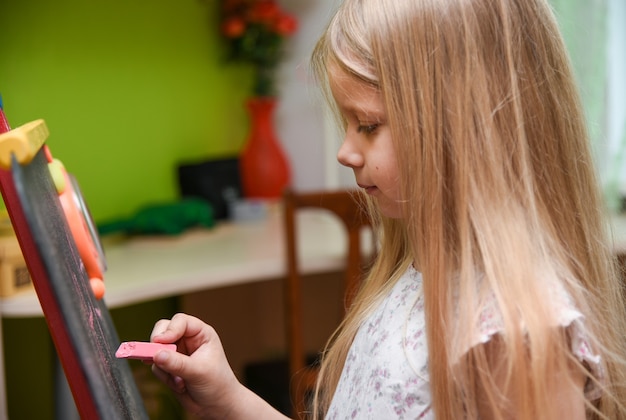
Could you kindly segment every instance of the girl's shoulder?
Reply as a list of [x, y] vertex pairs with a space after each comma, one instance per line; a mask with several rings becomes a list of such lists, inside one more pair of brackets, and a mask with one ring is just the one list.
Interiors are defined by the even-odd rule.
[[[555, 282], [544, 290], [552, 305], [553, 319], [550, 324], [557, 328], [565, 328], [570, 341], [569, 345], [572, 353], [577, 359], [588, 367], [591, 375], [600, 380], [605, 376], [602, 371], [601, 356], [592, 348], [590, 335], [585, 325], [585, 317], [576, 306], [573, 300], [561, 282]], [[497, 304], [497, 300], [493, 291], [488, 291], [481, 300], [478, 319], [474, 334], [468, 344], [460, 354], [463, 355], [473, 347], [478, 345], [487, 343], [495, 336], [505, 331], [504, 320]], [[599, 389], [586, 389], [587, 398], [592, 400], [598, 397]]]

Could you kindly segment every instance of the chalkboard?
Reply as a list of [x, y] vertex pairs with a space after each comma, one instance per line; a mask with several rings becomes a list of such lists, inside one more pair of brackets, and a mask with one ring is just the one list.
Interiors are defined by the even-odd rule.
[[114, 354], [120, 342], [109, 312], [103, 300], [96, 299], [89, 284], [89, 278], [74, 241], [49, 170], [44, 150], [40, 149], [30, 163], [22, 165], [12, 156], [11, 170], [0, 170], [0, 188], [53, 340], [80, 415], [84, 419], [148, 419], [147, 414], [127, 361], [115, 358]]

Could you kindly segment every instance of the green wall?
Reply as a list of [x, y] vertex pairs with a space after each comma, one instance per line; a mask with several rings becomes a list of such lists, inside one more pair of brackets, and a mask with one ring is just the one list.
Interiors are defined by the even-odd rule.
[[[243, 106], [250, 84], [250, 75], [246, 69], [225, 64], [214, 16], [218, 2], [213, 0], [89, 0], [0, 0], [0, 90], [9, 122], [14, 127], [39, 118], [45, 118], [51, 133], [48, 143], [52, 152], [77, 178], [96, 222], [126, 217], [145, 204], [175, 200], [177, 196], [175, 168], [178, 162], [237, 154], [243, 143], [247, 128], [247, 116]], [[24, 336], [36, 341], [36, 356], [20, 353], [20, 347], [5, 347], [9, 405], [11, 419], [30, 418], [48, 419], [53, 417], [52, 382], [52, 345], [43, 319], [4, 319], [4, 342], [22, 342]], [[176, 310], [169, 301], [157, 301], [113, 311], [121, 339], [145, 339], [157, 319], [171, 316]], [[129, 329], [128, 320], [142, 320], [141, 324]], [[32, 404], [32, 395], [38, 395], [36, 404]]]
[[176, 164], [180, 162], [236, 154], [243, 144], [248, 121], [243, 104], [250, 84], [248, 71], [224, 64], [222, 45], [217, 34], [216, 9], [218, 2], [211, 0], [90, 0], [34, 0], [20, 1], [0, 0], [0, 87], [6, 114], [13, 128], [40, 117], [45, 119], [51, 132], [48, 143], [53, 154], [76, 176], [96, 222], [128, 216], [145, 204], [175, 200], [177, 196]]

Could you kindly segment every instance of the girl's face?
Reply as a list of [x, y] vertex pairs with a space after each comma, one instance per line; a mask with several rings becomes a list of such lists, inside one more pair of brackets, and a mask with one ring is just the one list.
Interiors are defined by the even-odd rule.
[[330, 87], [334, 98], [345, 122], [345, 137], [343, 143], [338, 152], [338, 161], [343, 165], [353, 169], [358, 186], [366, 191], [370, 196], [374, 197], [383, 215], [392, 218], [401, 218], [400, 193], [400, 186], [398, 182], [398, 169], [396, 157], [389, 129], [386, 120], [386, 114], [380, 92], [374, 87], [356, 79], [332, 65], [330, 71]]

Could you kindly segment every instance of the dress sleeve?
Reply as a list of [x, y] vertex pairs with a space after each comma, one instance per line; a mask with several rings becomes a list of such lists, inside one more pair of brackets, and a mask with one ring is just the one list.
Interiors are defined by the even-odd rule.
[[[554, 296], [553, 300], [556, 310], [555, 326], [559, 326], [566, 329], [570, 338], [570, 347], [573, 355], [586, 366], [591, 376], [601, 383], [604, 379], [604, 375], [600, 355], [594, 351], [590, 343], [589, 334], [585, 328], [584, 317], [575, 306], [572, 300], [563, 287], [561, 286]], [[493, 336], [502, 333], [504, 329], [503, 317], [497, 305], [494, 294], [490, 293], [487, 299], [483, 302], [476, 333], [469, 344], [461, 354], [465, 353], [475, 346], [489, 342]], [[598, 399], [602, 391], [595, 381], [588, 379], [585, 388], [585, 397], [591, 401]]]

